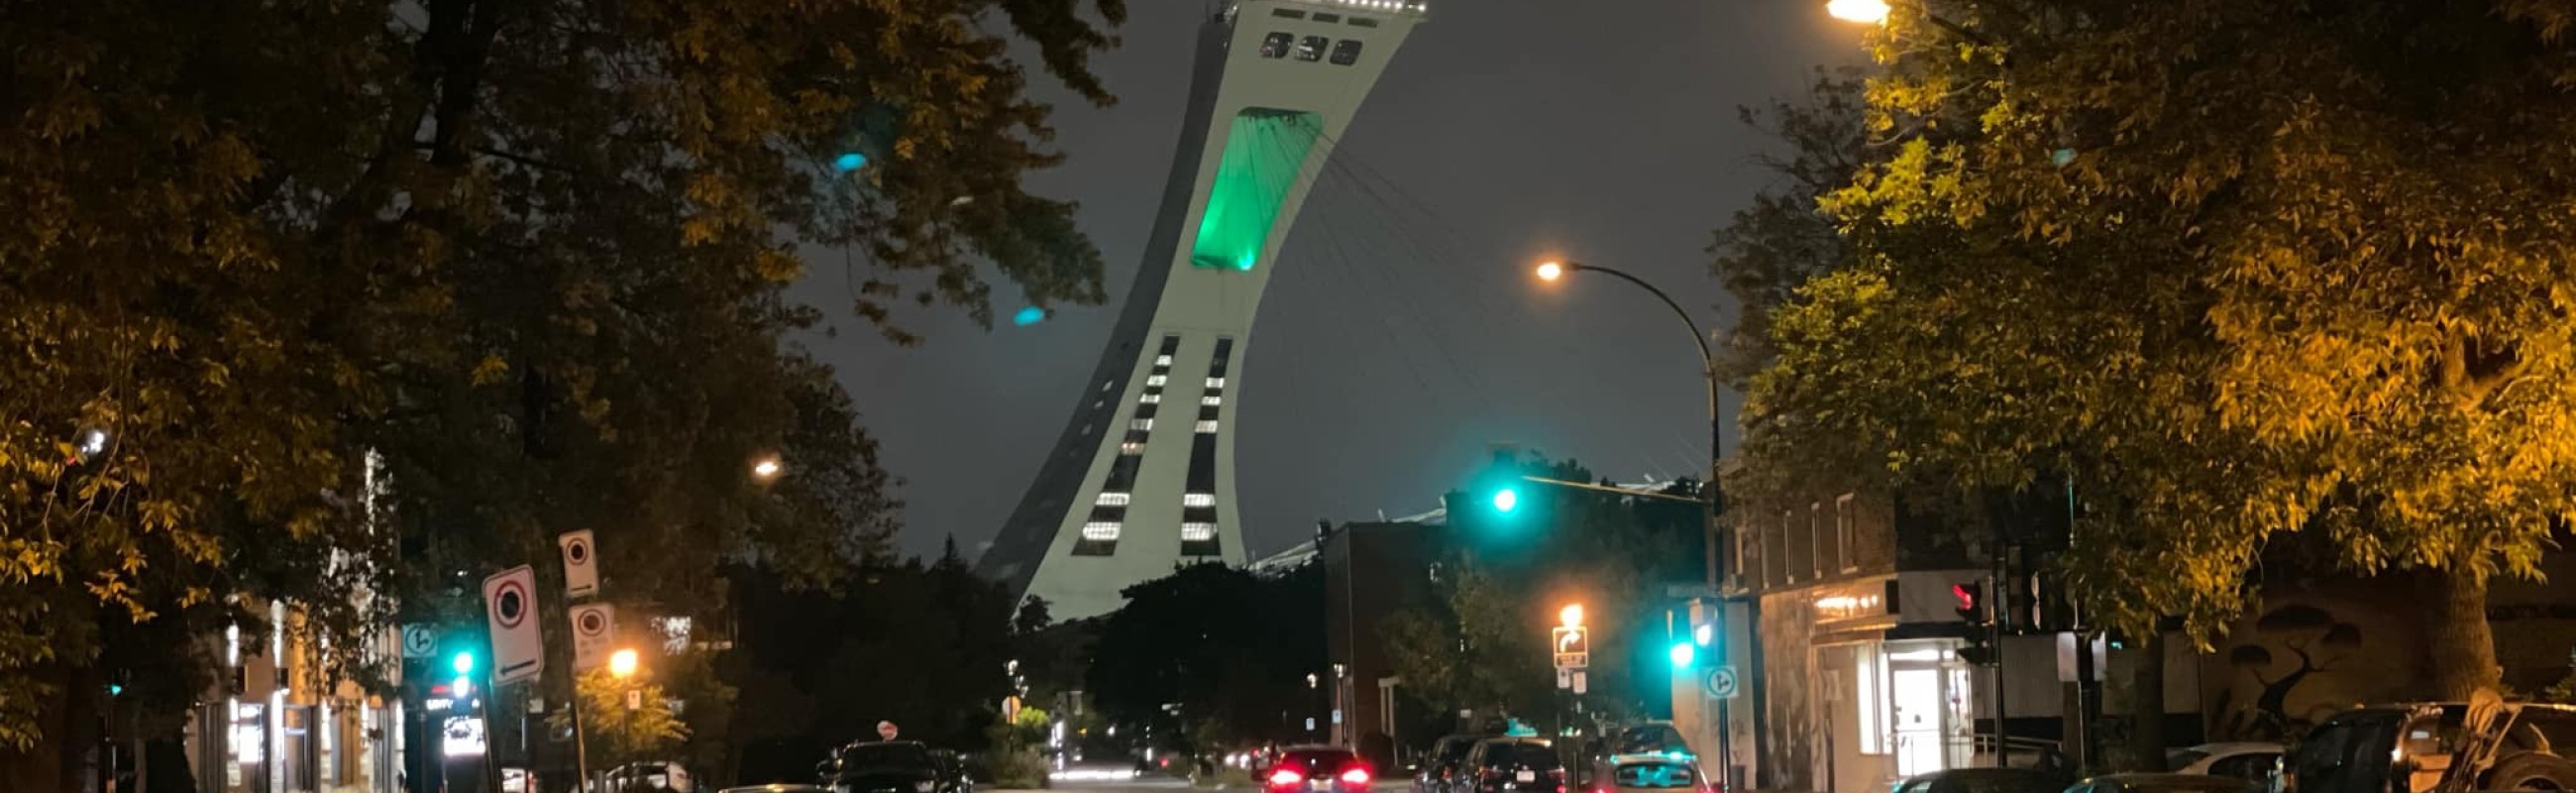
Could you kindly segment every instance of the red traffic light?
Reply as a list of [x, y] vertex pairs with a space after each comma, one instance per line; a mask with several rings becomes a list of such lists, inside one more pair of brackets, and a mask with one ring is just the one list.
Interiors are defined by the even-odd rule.
[[1954, 584], [1951, 589], [1957, 604], [1956, 609], [1962, 612], [1971, 612], [1977, 608], [1976, 595], [1966, 584]]

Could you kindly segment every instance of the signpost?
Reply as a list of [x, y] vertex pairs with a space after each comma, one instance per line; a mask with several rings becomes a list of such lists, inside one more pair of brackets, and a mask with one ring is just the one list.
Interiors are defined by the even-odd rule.
[[592, 530], [586, 529], [559, 534], [558, 543], [562, 558], [568, 598], [579, 599], [596, 595], [598, 588], [598, 569], [595, 563], [595, 547]]
[[585, 672], [606, 663], [611, 651], [614, 629], [614, 606], [609, 604], [581, 604], [570, 607], [570, 618], [573, 628], [574, 650], [574, 668], [576, 672]]
[[482, 589], [487, 609], [487, 621], [493, 652], [492, 682], [497, 685], [535, 679], [541, 670], [543, 661], [542, 636], [535, 615], [538, 605], [534, 593], [535, 581], [533, 569], [525, 564], [485, 578]]

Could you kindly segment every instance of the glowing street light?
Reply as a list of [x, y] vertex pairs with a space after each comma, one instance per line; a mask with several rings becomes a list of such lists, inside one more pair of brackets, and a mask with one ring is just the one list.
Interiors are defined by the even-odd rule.
[[1579, 603], [1571, 603], [1562, 607], [1559, 613], [1561, 625], [1568, 628], [1580, 627], [1584, 624], [1585, 614], [1584, 606]]
[[773, 455], [761, 458], [752, 465], [751, 471], [756, 478], [766, 481], [774, 479], [783, 473], [783, 464], [780, 459]]
[[1884, 24], [1890, 15], [1892, 7], [1884, 0], [1828, 0], [1826, 7], [1827, 13], [1834, 18], [1850, 22], [1870, 24]]
[[609, 661], [610, 672], [613, 676], [622, 679], [632, 676], [637, 670], [639, 661], [636, 651], [632, 649], [619, 649], [613, 653]]
[[1554, 282], [1564, 275], [1566, 268], [1564, 264], [1554, 261], [1548, 261], [1536, 266], [1535, 275], [1542, 280]]

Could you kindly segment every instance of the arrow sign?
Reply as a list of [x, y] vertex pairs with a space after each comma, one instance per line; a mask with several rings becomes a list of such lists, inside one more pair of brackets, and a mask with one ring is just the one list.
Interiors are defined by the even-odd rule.
[[431, 658], [435, 650], [437, 634], [431, 626], [424, 624], [406, 624], [401, 627], [401, 643], [402, 657], [409, 659]]
[[1560, 626], [1552, 629], [1554, 652], [1560, 655], [1567, 654], [1588, 654], [1588, 626]]

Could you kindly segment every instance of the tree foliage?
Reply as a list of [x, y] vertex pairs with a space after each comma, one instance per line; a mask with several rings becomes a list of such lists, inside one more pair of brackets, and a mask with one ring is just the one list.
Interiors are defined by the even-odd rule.
[[1107, 721], [1129, 735], [1149, 735], [1164, 748], [1182, 750], [1308, 740], [1303, 720], [1328, 707], [1331, 672], [1323, 623], [1315, 616], [1325, 611], [1324, 574], [1321, 564], [1310, 564], [1274, 579], [1220, 564], [1195, 564], [1124, 590], [1127, 605], [1108, 617], [1093, 648], [1086, 677], [1091, 698]]
[[[100, 660], [101, 636], [158, 618], [185, 620], [185, 637], [236, 623], [264, 631], [260, 601], [292, 600], [345, 671], [399, 607], [413, 620], [468, 614], [464, 584], [497, 567], [550, 558], [553, 533], [596, 527], [613, 586], [675, 604], [705, 603], [716, 553], [757, 556], [806, 581], [882, 544], [889, 496], [853, 409], [820, 365], [779, 347], [783, 333], [816, 319], [779, 299], [805, 244], [845, 249], [855, 310], [897, 341], [914, 340], [887, 313], [897, 300], [954, 306], [989, 322], [987, 265], [1041, 303], [1100, 298], [1098, 253], [1071, 227], [1071, 206], [1024, 193], [1021, 175], [1054, 162], [1045, 115], [1008, 45], [1028, 40], [1045, 68], [1092, 101], [1108, 101], [1085, 58], [1112, 41], [1095, 24], [1124, 17], [1119, 0], [950, 0], [914, 3], [487, 0], [234, 6], [43, 0], [14, 5], [0, 42], [13, 55], [0, 80], [0, 202], [13, 216], [0, 237], [0, 418], [0, 746], [27, 748], [89, 703], [87, 674], [187, 652], [166, 644]], [[742, 475], [753, 454], [784, 451], [791, 473], [768, 489]]]
[[2414, 565], [2447, 572], [2432, 620], [2438, 688], [2454, 697], [2496, 678], [2483, 614], [2486, 577], [2534, 574], [2576, 482], [2569, 276], [2576, 156], [2559, 143], [2576, 115], [2576, 69], [2565, 6], [2535, 2], [2250, 4], [2195, 0], [2167, 4], [1906, 4], [1871, 43], [1885, 71], [1867, 87], [1872, 155], [1846, 184], [1818, 198], [1853, 252], [1838, 270], [1809, 280], [1768, 329], [1781, 355], [1752, 385], [1753, 453], [1778, 459], [1814, 444], [1887, 473], [1974, 489], [2067, 480], [2084, 499], [2071, 566], [2093, 612], [2131, 629], [2176, 612], [2204, 637], [2243, 607], [2255, 554], [2279, 531], [2328, 533], [2341, 561], [2363, 572]]
[[[1551, 633], [1565, 604], [1584, 605], [1591, 651], [1587, 701], [1591, 712], [1613, 718], [1651, 715], [1664, 699], [1661, 686], [1669, 684], [1664, 586], [1702, 580], [1704, 565], [1695, 545], [1703, 520], [1699, 506], [1688, 502], [1626, 497], [1594, 491], [1547, 487], [1522, 489], [1522, 502], [1509, 526], [1482, 515], [1453, 512], [1443, 533], [1432, 604], [1392, 615], [1382, 631], [1394, 669], [1412, 693], [1443, 713], [1471, 709], [1483, 716], [1536, 717], [1554, 713]], [[1578, 463], [1531, 458], [1504, 463], [1503, 469], [1564, 481], [1589, 482], [1594, 476]], [[1665, 495], [1695, 498], [1698, 484], [1684, 480], [1665, 488]]]

